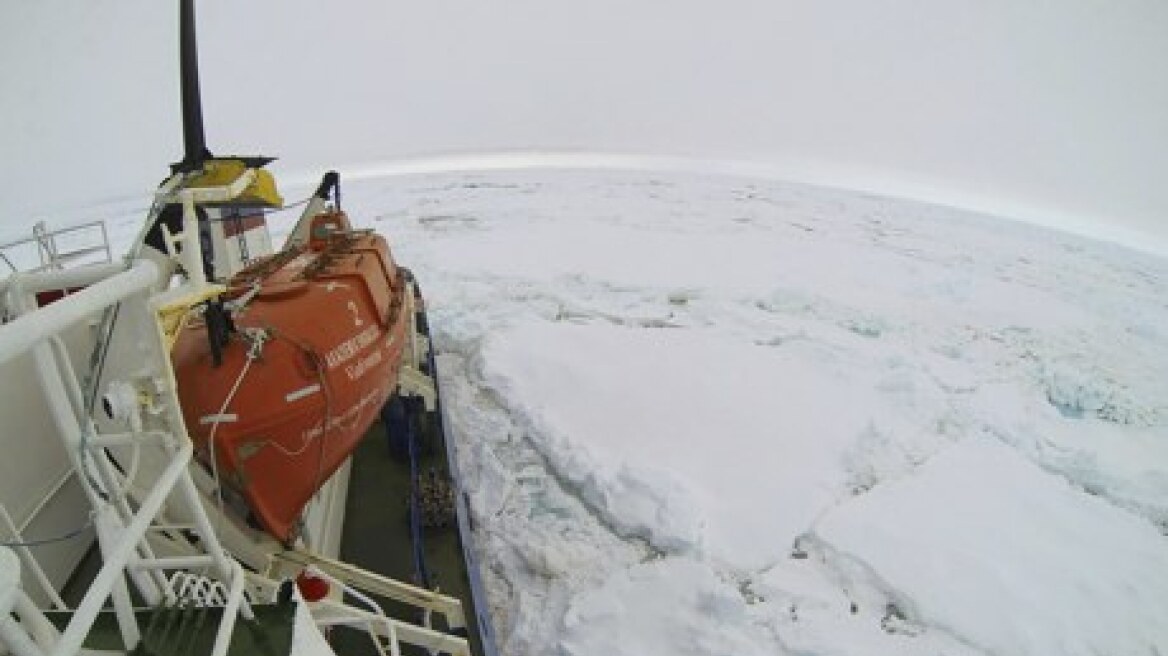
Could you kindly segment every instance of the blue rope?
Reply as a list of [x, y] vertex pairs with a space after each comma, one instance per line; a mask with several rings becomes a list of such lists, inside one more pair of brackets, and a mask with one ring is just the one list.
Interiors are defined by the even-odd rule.
[[410, 467], [411, 485], [409, 503], [409, 520], [415, 575], [416, 580], [421, 587], [431, 588], [431, 581], [425, 558], [421, 507], [419, 503], [420, 495], [418, 456], [418, 437], [410, 417], [410, 411], [407, 400], [398, 398], [391, 403], [398, 404], [401, 414], [398, 428], [405, 430]]
[[429, 568], [426, 567], [425, 540], [422, 523], [422, 509], [419, 501], [422, 496], [422, 487], [419, 482], [418, 467], [418, 435], [410, 419], [411, 409], [409, 400], [398, 397], [394, 397], [383, 407], [381, 417], [390, 441], [390, 453], [394, 452], [394, 441], [400, 435], [405, 438], [405, 451], [410, 461], [410, 542], [413, 554], [413, 577], [419, 586], [429, 589], [431, 585]]

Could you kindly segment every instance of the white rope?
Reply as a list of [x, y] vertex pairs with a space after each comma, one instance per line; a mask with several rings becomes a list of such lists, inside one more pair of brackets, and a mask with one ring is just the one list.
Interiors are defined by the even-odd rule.
[[[220, 421], [215, 421], [212, 425], [208, 439], [212, 473], [215, 485], [216, 500], [219, 513], [218, 521], [221, 521], [225, 514], [221, 482], [216, 454], [216, 446], [215, 437]], [[254, 359], [252, 359], [250, 350], [248, 356], [233, 386], [226, 397], [219, 411], [217, 416], [222, 417], [226, 412], [230, 404], [234, 398], [247, 374]]]
[[[320, 451], [318, 459], [315, 485], [318, 490], [323, 478], [324, 452], [326, 435], [332, 428], [332, 391], [322, 368], [317, 363], [316, 370], [319, 383], [325, 396], [324, 417], [319, 434], [315, 435], [308, 431], [301, 443], [292, 451], [273, 440], [264, 440], [261, 444], [272, 448], [286, 457], [295, 458], [305, 453], [313, 442], [319, 441]], [[217, 417], [226, 415], [230, 405], [241, 386], [253, 362], [261, 358], [263, 345], [272, 339], [274, 334], [272, 330], [259, 328], [243, 328], [240, 332], [250, 342], [244, 365], [219, 410]], [[219, 512], [219, 523], [225, 515], [222, 486], [216, 454], [216, 443], [215, 438], [220, 421], [214, 421], [208, 437], [212, 473], [215, 487], [216, 501]], [[291, 339], [297, 347], [311, 354], [311, 350]]]
[[[226, 397], [216, 416], [223, 417], [241, 386], [253, 362], [260, 360], [264, 343], [271, 339], [269, 331], [257, 328], [246, 328], [241, 331], [244, 337], [249, 341], [249, 345], [244, 364], [232, 387]], [[215, 436], [221, 421], [213, 422], [208, 438], [209, 444], [209, 454], [216, 491], [216, 499], [221, 519], [224, 515], [224, 507], [221, 482], [216, 454], [216, 447]]]

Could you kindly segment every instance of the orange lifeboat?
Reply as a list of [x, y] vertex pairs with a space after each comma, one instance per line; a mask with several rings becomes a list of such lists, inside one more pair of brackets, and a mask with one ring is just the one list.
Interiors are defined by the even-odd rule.
[[227, 287], [232, 325], [226, 345], [212, 349], [206, 322], [193, 322], [180, 333], [172, 353], [187, 428], [204, 463], [214, 463], [221, 486], [241, 493], [261, 527], [285, 543], [295, 538], [302, 508], [349, 456], [396, 388], [410, 318], [404, 307], [406, 284], [404, 272], [395, 265], [384, 238], [371, 231], [353, 231], [343, 211], [323, 212], [312, 219], [309, 239], [301, 245], [287, 248], [234, 275]]

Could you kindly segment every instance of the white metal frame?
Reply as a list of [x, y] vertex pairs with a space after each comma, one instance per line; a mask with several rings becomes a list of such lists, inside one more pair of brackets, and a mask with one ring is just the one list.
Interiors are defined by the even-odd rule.
[[[374, 594], [406, 603], [429, 613], [438, 612], [445, 614], [452, 628], [463, 627], [461, 602], [457, 599], [419, 588], [342, 563], [299, 551], [291, 551], [279, 555], [272, 566], [279, 571], [281, 560], [298, 568], [306, 568], [316, 576], [327, 580], [335, 594], [310, 604], [312, 619], [318, 628], [344, 626], [366, 631], [381, 654], [399, 655], [403, 644], [420, 647], [433, 654], [442, 653], [454, 656], [471, 656], [468, 639], [385, 616], [380, 606], [367, 595]], [[253, 598], [271, 598], [280, 586], [273, 577], [248, 574]], [[344, 602], [342, 594], [347, 594], [362, 602], [363, 608]]]
[[[34, 613], [21, 614], [28, 641], [16, 635], [9, 613], [4, 613], [4, 642], [23, 652], [35, 644], [37, 652], [63, 656], [77, 653], [107, 601], [111, 601], [126, 650], [133, 649], [142, 638], [130, 599], [127, 578], [150, 605], [179, 601], [167, 571], [201, 568], [214, 572], [227, 591], [212, 656], [225, 656], [238, 616], [253, 617], [244, 595], [245, 571], [220, 545], [188, 470], [193, 450], [182, 420], [168, 349], [158, 319], [158, 310], [204, 297], [211, 287], [203, 275], [195, 203], [228, 200], [243, 192], [255, 175], [250, 170], [227, 187], [182, 189], [176, 195], [183, 208], [183, 230], [177, 235], [165, 234], [168, 253], [187, 273], [186, 281], [173, 289], [157, 292], [171, 277], [150, 260], [141, 260], [125, 271], [99, 267], [61, 272], [16, 274], [8, 279], [4, 288], [7, 311], [18, 316], [0, 328], [0, 365], [30, 352], [34, 358], [37, 380], [49, 402], [50, 418], [90, 502], [103, 564], [62, 633], [46, 632]], [[132, 329], [146, 365], [136, 391], [140, 400], [128, 433], [99, 433], [84, 399], [85, 390], [59, 334], [68, 328], [99, 316], [116, 305], [124, 318], [121, 325]], [[106, 447], [125, 444], [161, 450], [168, 463], [133, 505], [124, 490], [130, 484], [103, 454]], [[178, 508], [190, 519], [205, 554], [186, 557], [157, 557], [146, 537], [164, 507]], [[85, 287], [65, 301], [38, 307], [32, 298], [38, 290]], [[170, 194], [179, 184], [172, 178], [159, 194]]]
[[[398, 655], [402, 643], [459, 656], [470, 656], [467, 639], [386, 617], [365, 593], [388, 597], [445, 617], [448, 628], [467, 627], [461, 601], [301, 550], [285, 551], [272, 556], [265, 576], [249, 574], [222, 547], [191, 472], [192, 447], [183, 420], [160, 313], [186, 309], [223, 289], [205, 279], [196, 210], [198, 204], [231, 200], [248, 187], [256, 174], [250, 170], [225, 187], [182, 188], [183, 175], [172, 176], [159, 190], [157, 204], [182, 203], [183, 227], [177, 234], [163, 233], [167, 253], [143, 257], [128, 268], [116, 265], [15, 274], [0, 283], [0, 295], [11, 321], [0, 326], [0, 364], [32, 353], [39, 386], [50, 403], [51, 420], [90, 503], [104, 563], [63, 632], [58, 632], [20, 590], [0, 587], [0, 640], [19, 656], [67, 655], [78, 653], [100, 611], [111, 601], [127, 652], [143, 638], [130, 602], [129, 583], [153, 606], [196, 595], [195, 603], [224, 606], [212, 656], [225, 656], [238, 615], [253, 617], [247, 598], [270, 598], [280, 584], [276, 581], [312, 567], [357, 600], [365, 600], [368, 610], [344, 603], [341, 594], [309, 605], [316, 627], [344, 625], [367, 630], [380, 652]], [[119, 314], [117, 340], [137, 346], [144, 367], [125, 382], [133, 391], [127, 430], [99, 429], [87, 407], [82, 379], [75, 370], [60, 333], [82, 322], [98, 327], [100, 317], [116, 306]], [[424, 397], [427, 408], [436, 407], [435, 381], [422, 373], [430, 342], [416, 331], [413, 284], [405, 290], [410, 339], [403, 364], [402, 391]], [[103, 452], [104, 448], [154, 449], [166, 466], [135, 478], [116, 469]], [[190, 545], [156, 552], [161, 534], [175, 529], [163, 514], [172, 514], [199, 537], [199, 552]], [[36, 292], [64, 288], [84, 288], [66, 299], [40, 308], [35, 301]], [[21, 562], [11, 550], [0, 548], [0, 559], [19, 569]], [[176, 287], [169, 284], [180, 268], [185, 277]], [[214, 581], [197, 572], [214, 573]]]
[[[96, 220], [56, 229], [49, 229], [44, 221], [37, 222], [33, 229], [33, 236], [0, 244], [0, 253], [2, 258], [13, 271], [44, 271], [65, 269], [70, 263], [88, 262], [95, 263], [99, 261], [107, 263], [113, 260], [105, 221]], [[35, 245], [39, 265], [18, 267], [8, 256], [23, 248]], [[62, 237], [87, 233], [96, 235], [93, 239], [86, 241], [83, 245], [75, 246], [63, 251], [58, 242]]]
[[[112, 601], [126, 649], [132, 649], [141, 638], [127, 586], [128, 577], [149, 604], [177, 601], [163, 573], [167, 570], [207, 567], [228, 585], [229, 592], [213, 655], [226, 654], [237, 615], [252, 616], [244, 597], [243, 568], [220, 547], [188, 471], [193, 449], [181, 423], [169, 359], [160, 334], [136, 336], [155, 356], [157, 395], [155, 402], [169, 406], [165, 422], [172, 430], [135, 433], [98, 433], [84, 406], [82, 385], [58, 336], [66, 328], [120, 304], [122, 313], [155, 315], [148, 293], [158, 279], [157, 266], [144, 260], [127, 271], [96, 280], [68, 300], [39, 308], [22, 307], [27, 312], [0, 328], [0, 364], [31, 351], [35, 360], [38, 382], [50, 403], [51, 419], [78, 476], [90, 483], [84, 487], [93, 510], [103, 564], [64, 631], [39, 647], [46, 653], [61, 655], [76, 654], [108, 599]], [[134, 507], [120, 490], [125, 483], [101, 450], [110, 445], [128, 443], [164, 450], [170, 462]], [[168, 504], [182, 507], [194, 520], [194, 529], [208, 553], [203, 556], [179, 559], [156, 557], [145, 538], [158, 513]], [[10, 282], [9, 297], [19, 302], [35, 289], [60, 282], [62, 274], [33, 274]], [[86, 282], [82, 273], [75, 273], [77, 282]]]

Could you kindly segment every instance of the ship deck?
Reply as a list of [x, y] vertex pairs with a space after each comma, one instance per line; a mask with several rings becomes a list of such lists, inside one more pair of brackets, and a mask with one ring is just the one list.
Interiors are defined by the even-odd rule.
[[[359, 567], [406, 582], [414, 582], [413, 550], [408, 521], [408, 497], [411, 489], [409, 464], [390, 455], [384, 426], [376, 421], [353, 454], [345, 522], [342, 537], [340, 558]], [[433, 582], [441, 593], [461, 599], [468, 623], [468, 637], [474, 654], [484, 653], [474, 620], [475, 611], [456, 523], [440, 529], [427, 529], [424, 538], [426, 564]], [[425, 427], [425, 436], [434, 445], [419, 456], [419, 471], [435, 469], [443, 476], [450, 475], [445, 446], [440, 432], [432, 425]], [[376, 654], [367, 636], [356, 631], [344, 631], [330, 639], [340, 654]], [[379, 598], [387, 613], [408, 621], [419, 622], [418, 610]], [[407, 646], [404, 652], [422, 654], [422, 650], [411, 652]]]

